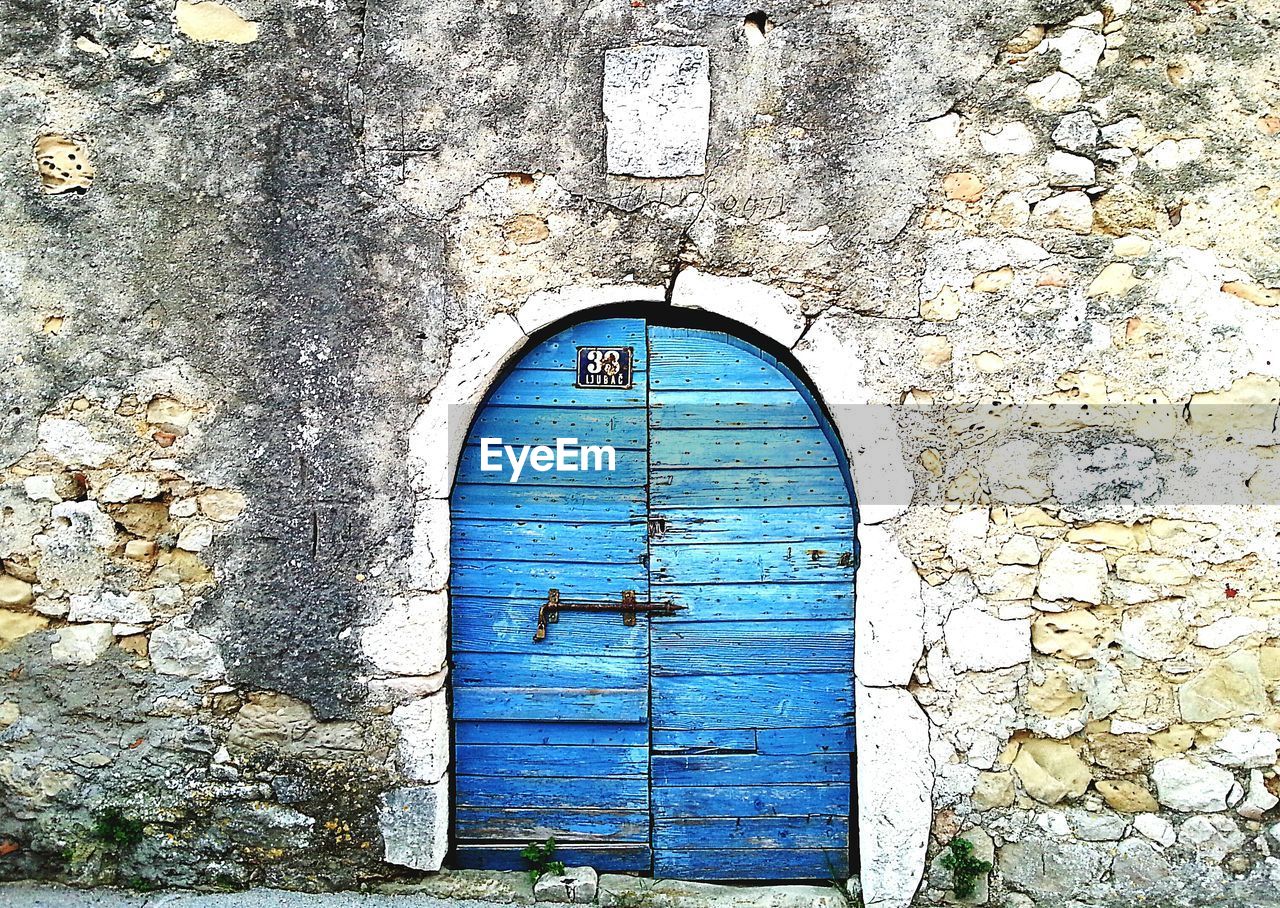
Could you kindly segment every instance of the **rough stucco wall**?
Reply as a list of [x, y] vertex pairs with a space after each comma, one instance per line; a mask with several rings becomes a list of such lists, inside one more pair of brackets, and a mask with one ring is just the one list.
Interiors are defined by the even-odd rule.
[[[12, 3], [0, 8], [1, 312], [4, 608], [0, 610], [0, 834], [20, 847], [0, 857], [0, 876], [229, 885], [348, 886], [405, 872], [384, 862], [378, 814], [402, 803], [440, 818], [443, 612], [442, 580], [415, 570], [411, 552], [448, 514], [414, 497], [404, 460], [414, 419], [464, 342], [511, 342], [502, 320], [539, 291], [599, 284], [669, 285], [679, 266], [755, 279], [799, 300], [808, 344], [838, 337], [827, 367], [859, 362], [875, 404], [938, 403], [896, 416], [916, 479], [915, 508], [877, 530], [914, 565], [903, 600], [920, 598], [926, 651], [910, 687], [929, 717], [935, 818], [930, 857], [959, 831], [993, 847], [992, 893], [1004, 905], [1053, 904], [1085, 890], [1094, 901], [1252, 899], [1274, 888], [1279, 867], [1274, 806], [1277, 660], [1275, 536], [1268, 512], [1241, 506], [1276, 500], [1271, 421], [1227, 446], [1180, 421], [1144, 428], [1132, 414], [1056, 417], [1056, 432], [1025, 431], [990, 402], [1182, 405], [1215, 390], [1274, 409], [1280, 136], [1275, 4], [1111, 4], [1067, 3], [844, 3], [773, 8], [763, 42], [743, 31], [748, 5], [707, 3], [603, 4], [538, 8], [426, 0], [343, 5], [234, 3], [238, 16], [210, 16], [210, 5]], [[646, 180], [606, 175], [601, 89], [605, 49], [650, 42], [710, 50], [711, 118], [706, 177]], [[73, 139], [96, 173], [84, 192], [42, 193], [32, 147], [46, 133]], [[108, 849], [87, 830], [106, 805], [125, 805], [147, 823], [136, 850]], [[1161, 501], [1125, 470], [1149, 450], [1170, 495]], [[417, 633], [410, 652], [369, 652], [370, 627]], [[1230, 466], [1189, 481], [1177, 468], [1207, 451]], [[934, 863], [919, 901], [943, 900], [950, 877]]]

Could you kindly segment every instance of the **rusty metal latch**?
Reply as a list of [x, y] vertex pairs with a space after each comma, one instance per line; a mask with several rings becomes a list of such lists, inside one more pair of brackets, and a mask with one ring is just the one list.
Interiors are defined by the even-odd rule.
[[686, 606], [665, 602], [637, 602], [635, 591], [630, 590], [622, 592], [620, 602], [573, 602], [561, 600], [559, 589], [549, 589], [546, 601], [539, 610], [537, 627], [533, 638], [534, 642], [540, 642], [546, 639], [548, 624], [558, 623], [560, 611], [599, 612], [621, 612], [624, 625], [630, 627], [635, 626], [637, 613], [664, 615], [674, 615]]

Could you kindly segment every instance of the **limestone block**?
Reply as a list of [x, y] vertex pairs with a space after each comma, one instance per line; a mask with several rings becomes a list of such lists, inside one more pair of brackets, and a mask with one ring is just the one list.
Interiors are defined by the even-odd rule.
[[1170, 757], [1156, 762], [1151, 775], [1157, 787], [1157, 796], [1160, 804], [1175, 810], [1191, 812], [1215, 812], [1227, 810], [1231, 798], [1238, 797], [1240, 792], [1233, 775], [1228, 771], [1219, 767], [1197, 762], [1184, 757]]
[[984, 811], [1013, 805], [1015, 798], [1015, 786], [1012, 772], [980, 772], [970, 800], [975, 809]]
[[1211, 649], [1224, 647], [1246, 636], [1267, 630], [1267, 623], [1261, 619], [1244, 616], [1229, 616], [1217, 620], [1197, 631], [1195, 638], [1196, 645]]
[[152, 631], [149, 650], [153, 667], [158, 673], [205, 680], [215, 680], [225, 676], [226, 670], [217, 643], [212, 639], [201, 634], [190, 627], [190, 616], [183, 615]]
[[1158, 143], [1142, 157], [1144, 161], [1157, 170], [1174, 170], [1201, 157], [1204, 151], [1204, 140], [1197, 138], [1186, 138], [1184, 139], [1167, 139]]
[[856, 611], [855, 660], [859, 682], [870, 686], [907, 685], [923, 650], [924, 606], [921, 594], [921, 580], [912, 563], [901, 551], [889, 531], [882, 526], [861, 526], [858, 533], [861, 550], [861, 565], [858, 573], [859, 607]]
[[1134, 817], [1133, 824], [1135, 830], [1162, 847], [1172, 846], [1176, 841], [1176, 835], [1173, 825], [1167, 820], [1155, 813], [1142, 813]]
[[1095, 179], [1095, 169], [1092, 161], [1087, 158], [1057, 150], [1049, 154], [1046, 164], [1049, 185], [1055, 187], [1086, 187], [1092, 185]]
[[1135, 276], [1135, 266], [1125, 263], [1109, 263], [1092, 280], [1085, 294], [1090, 298], [1122, 298], [1142, 282]]
[[1069, 110], [1077, 104], [1082, 94], [1082, 86], [1074, 77], [1061, 72], [1055, 72], [1041, 80], [1031, 84], [1026, 88], [1025, 93], [1033, 108], [1045, 112], [1055, 113]]
[[855, 682], [858, 750], [859, 833], [862, 862], [861, 877], [865, 904], [890, 908], [907, 908], [921, 880], [933, 817], [932, 796], [934, 766], [929, 754], [930, 724], [910, 693], [899, 688], [870, 688]]
[[0, 573], [0, 608], [19, 610], [24, 608], [34, 601], [33, 585], [7, 573]]
[[184, 34], [199, 42], [224, 42], [238, 44], [252, 43], [258, 36], [258, 23], [247, 21], [229, 6], [212, 0], [197, 0], [193, 2], [178, 0], [175, 11], [175, 18], [178, 29]]
[[1095, 787], [1110, 807], [1118, 811], [1126, 813], [1153, 812], [1159, 809], [1157, 801], [1144, 786], [1128, 780], [1103, 780], [1097, 782]]
[[1250, 771], [1249, 782], [1245, 797], [1236, 809], [1237, 813], [1244, 818], [1256, 821], [1261, 820], [1266, 813], [1280, 804], [1280, 798], [1271, 793], [1266, 784], [1266, 780], [1261, 769], [1254, 769]]
[[398, 749], [398, 765], [403, 775], [410, 780], [422, 782], [435, 782], [442, 778], [449, 765], [449, 728], [445, 694], [441, 692], [398, 707], [392, 712], [392, 720], [400, 734]]
[[235, 520], [245, 510], [247, 503], [245, 496], [241, 493], [236, 491], [223, 489], [212, 489], [201, 492], [197, 497], [197, 502], [200, 512], [210, 519], [216, 522], [229, 522]]
[[410, 581], [415, 591], [441, 591], [447, 583], [450, 571], [450, 502], [446, 499], [433, 498], [419, 502], [414, 521], [412, 559], [410, 566]]
[[1106, 45], [1106, 39], [1099, 33], [1088, 28], [1070, 27], [1050, 40], [1050, 46], [1059, 52], [1059, 69], [1079, 79], [1087, 78], [1095, 71]]
[[632, 284], [614, 284], [597, 286], [572, 286], [536, 292], [529, 296], [516, 312], [516, 320], [523, 331], [530, 335], [559, 320], [592, 308], [620, 302], [663, 302], [666, 297], [666, 288], [661, 286]]
[[316, 720], [310, 707], [301, 701], [283, 694], [268, 692], [252, 695], [249, 700], [238, 712], [228, 735], [227, 745], [232, 751], [249, 752], [262, 747], [273, 747], [284, 751], [290, 745], [302, 740], [316, 725]]
[[1029, 708], [1042, 715], [1053, 717], [1059, 717], [1084, 706], [1085, 700], [1081, 692], [1071, 687], [1067, 678], [1062, 672], [1048, 672], [1043, 683], [1029, 685], [1026, 697], [1026, 703]]
[[1049, 197], [1035, 204], [1031, 211], [1030, 219], [1033, 225], [1069, 230], [1079, 234], [1087, 234], [1092, 231], [1094, 216], [1093, 205], [1088, 196], [1082, 191], [1072, 191]]
[[378, 670], [386, 673], [421, 676], [432, 675], [443, 667], [446, 658], [447, 640], [447, 597], [442, 591], [403, 599], [395, 599], [377, 621], [362, 631], [361, 642], [364, 653]]
[[1100, 879], [1107, 865], [1109, 846], [1095, 843], [1053, 840], [1040, 836], [1009, 843], [1000, 849], [997, 864], [1006, 881], [1019, 889], [1039, 895], [1076, 897], [1086, 888]]
[[111, 445], [96, 440], [89, 429], [80, 422], [69, 419], [44, 419], [39, 425], [38, 436], [41, 449], [68, 466], [78, 466], [101, 467], [107, 458], [116, 452]]
[[[1116, 236], [1123, 236], [1135, 230], [1153, 230], [1157, 224], [1154, 202], [1149, 195], [1131, 186], [1120, 184], [1105, 192], [1093, 202], [1094, 226], [1102, 232]], [[1103, 129], [1105, 139], [1107, 131]]]
[[66, 619], [73, 622], [116, 622], [137, 625], [149, 624], [153, 618], [148, 602], [148, 595], [136, 592], [125, 595], [108, 591], [99, 591], [91, 594], [75, 594], [70, 597], [70, 608]]
[[488, 320], [481, 329], [468, 334], [452, 348], [448, 367], [433, 391], [427, 405], [410, 432], [409, 455], [414, 475], [414, 489], [426, 497], [447, 499], [452, 485], [453, 470], [479, 403], [504, 364], [518, 351], [527, 339], [515, 317], [501, 315]]
[[715, 313], [752, 328], [787, 348], [793, 347], [803, 333], [805, 322], [800, 301], [777, 289], [745, 277], [735, 277], [707, 274], [690, 267], [679, 271], [672, 293], [672, 305], [684, 308], [698, 309]]
[[1121, 580], [1161, 587], [1181, 586], [1191, 582], [1192, 576], [1186, 563], [1180, 559], [1156, 555], [1134, 555], [1121, 556], [1116, 562], [1116, 575]]
[[28, 498], [33, 501], [46, 501], [54, 503], [58, 503], [63, 500], [57, 490], [57, 481], [54, 476], [28, 476], [23, 479], [23, 487]]
[[998, 569], [989, 577], [979, 577], [975, 580], [979, 590], [991, 601], [1002, 602], [1028, 600], [1033, 597], [1038, 577], [1037, 572], [1032, 568], [1014, 565], [1005, 565]]
[[1055, 497], [1066, 506], [1108, 509], [1125, 508], [1151, 501], [1163, 490], [1164, 483], [1156, 468], [1155, 454], [1149, 447], [1130, 444], [1106, 444], [1085, 452], [1064, 454], [1051, 472], [1050, 481]]
[[1205, 754], [1212, 762], [1225, 766], [1243, 768], [1268, 768], [1280, 762], [1280, 736], [1270, 730], [1254, 728], [1236, 728], [1229, 730], [1205, 749]]
[[379, 823], [384, 845], [384, 860], [390, 863], [425, 871], [439, 871], [448, 849], [449, 807], [449, 784], [447, 775], [435, 784], [404, 787], [390, 790], [380, 797]]
[[57, 633], [57, 638], [51, 648], [51, 658], [57, 663], [88, 665], [98, 660], [109, 648], [114, 640], [110, 624], [102, 623], [70, 626], [60, 628]]
[[1182, 652], [1189, 644], [1183, 600], [1169, 599], [1140, 604], [1126, 610], [1123, 614], [1119, 640], [1126, 650], [1145, 659], [1162, 660], [1171, 658]]
[[1251, 373], [1234, 381], [1227, 389], [1192, 394], [1188, 408], [1192, 426], [1205, 432], [1236, 433], [1248, 430], [1270, 434], [1274, 432], [1274, 411], [1280, 400], [1280, 379]]
[[998, 563], [1005, 565], [1028, 565], [1033, 566], [1039, 564], [1041, 557], [1040, 549], [1034, 537], [1026, 535], [1015, 535], [1005, 542], [997, 554], [996, 559]]
[[592, 867], [570, 867], [561, 874], [544, 874], [535, 882], [533, 892], [535, 901], [542, 902], [591, 904], [596, 901], [598, 886], [598, 875]]
[[[37, 137], [33, 145], [32, 152], [42, 191], [47, 194], [60, 194], [68, 192], [85, 192], [91, 186], [95, 173], [88, 151], [83, 143], [69, 136], [47, 133]], [[97, 52], [108, 53], [99, 45], [93, 44]]]
[[1081, 797], [1092, 780], [1092, 775], [1087, 764], [1081, 759], [1075, 747], [1067, 743], [1045, 739], [1031, 739], [1021, 743], [1012, 765], [1025, 791], [1033, 798], [1047, 804], [1055, 804], [1065, 799]]
[[3, 609], [0, 609], [0, 649], [6, 649], [15, 642], [30, 634], [43, 629], [49, 624], [48, 619], [40, 615]]
[[1234, 820], [1228, 816], [1219, 815], [1215, 816], [1193, 816], [1186, 820], [1178, 830], [1177, 841], [1200, 859], [1213, 863], [1219, 863], [1244, 844], [1245, 838]]
[[1064, 115], [1050, 137], [1057, 146], [1071, 152], [1081, 153], [1089, 151], [1097, 145], [1099, 130], [1089, 113], [1082, 110]]
[[1241, 651], [1214, 662], [1178, 688], [1178, 698], [1182, 719], [1187, 722], [1211, 722], [1219, 719], [1264, 713], [1268, 708], [1268, 702], [1256, 652]]
[[1035, 149], [1035, 138], [1025, 123], [1015, 121], [1003, 124], [979, 136], [979, 141], [985, 153], [992, 155], [1027, 155]]
[[131, 501], [153, 499], [161, 494], [161, 486], [158, 477], [153, 473], [123, 473], [113, 476], [97, 494], [98, 501], [110, 503], [122, 503]]
[[604, 57], [603, 109], [606, 127], [606, 153], [608, 173], [645, 177], [677, 177], [704, 174], [710, 111], [709, 56], [705, 47], [651, 45], [607, 50]]
[[115, 523], [92, 501], [69, 501], [53, 506], [52, 513], [55, 518], [63, 518], [67, 523], [54, 527], [36, 540], [42, 551], [38, 574], [41, 584], [47, 587], [59, 587], [69, 593], [90, 593], [100, 586], [105, 568], [105, 550], [115, 543]]
[[1091, 658], [1107, 636], [1106, 628], [1091, 612], [1079, 610], [1058, 613], [1042, 614], [1036, 617], [1032, 627], [1032, 643], [1036, 651], [1051, 655], [1058, 655], [1076, 659]]
[[1116, 814], [1093, 812], [1081, 809], [1069, 810], [1070, 823], [1073, 830], [1080, 839], [1087, 841], [1117, 841], [1124, 837], [1129, 825], [1125, 818]]
[[1124, 893], [1141, 893], [1168, 884], [1172, 866], [1153, 843], [1132, 838], [1115, 847], [1115, 855], [1111, 865], [1113, 886], [1116, 891]]
[[1042, 598], [1049, 601], [1071, 600], [1097, 604], [1102, 601], [1103, 585], [1107, 575], [1107, 561], [1101, 554], [1083, 551], [1068, 545], [1060, 545], [1051, 551], [1041, 564], [1038, 591]]
[[955, 609], [948, 616], [943, 630], [948, 654], [956, 671], [989, 671], [1021, 664], [1029, 661], [1031, 655], [1030, 622], [1026, 620], [1004, 620], [993, 616], [977, 607], [970, 606]]

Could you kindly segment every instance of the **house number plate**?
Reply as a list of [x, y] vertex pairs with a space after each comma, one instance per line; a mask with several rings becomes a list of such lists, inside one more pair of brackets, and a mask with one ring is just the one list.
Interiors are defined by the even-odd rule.
[[609, 388], [628, 389], [632, 387], [633, 375], [633, 347], [597, 347], [577, 347], [576, 388]]

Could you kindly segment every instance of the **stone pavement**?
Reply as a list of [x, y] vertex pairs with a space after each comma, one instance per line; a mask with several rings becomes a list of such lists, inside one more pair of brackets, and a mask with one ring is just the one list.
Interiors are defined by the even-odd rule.
[[[37, 883], [0, 883], [0, 908], [485, 908], [535, 904], [532, 887], [522, 873], [469, 871], [447, 871], [418, 883], [386, 887], [380, 892], [305, 893], [265, 888], [223, 893], [168, 891], [142, 893], [106, 888], [80, 889]], [[608, 908], [845, 908], [854, 902], [833, 886], [780, 885], [731, 886], [606, 874], [599, 876], [598, 905]], [[576, 907], [538, 897], [537, 908], [576, 908], [595, 900], [581, 899]]]

